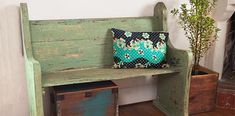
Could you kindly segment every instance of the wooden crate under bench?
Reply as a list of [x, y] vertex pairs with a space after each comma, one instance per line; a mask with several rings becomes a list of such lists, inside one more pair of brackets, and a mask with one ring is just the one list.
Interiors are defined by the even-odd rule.
[[118, 86], [111, 81], [104, 81], [100, 82], [87, 83], [79, 84], [74, 84], [70, 85], [58, 86], [54, 87], [53, 91], [54, 95], [54, 105], [56, 109], [57, 116], [115, 116], [116, 114], [117, 108], [117, 104]]

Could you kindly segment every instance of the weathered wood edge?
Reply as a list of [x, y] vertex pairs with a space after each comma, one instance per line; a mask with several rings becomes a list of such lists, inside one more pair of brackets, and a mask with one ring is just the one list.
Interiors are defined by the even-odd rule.
[[[171, 60], [176, 58], [176, 59], [180, 60], [180, 63], [176, 64], [172, 64], [176, 66], [173, 66], [178, 68], [182, 71], [180, 73], [173, 76], [173, 74], [170, 80], [168, 77], [169, 81], [162, 81], [166, 83], [159, 84], [158, 82], [158, 88], [163, 88], [162, 91], [166, 90], [171, 91], [170, 86], [169, 88], [168, 84], [172, 84], [177, 81], [179, 85], [180, 84], [183, 84], [181, 89], [176, 89], [175, 91], [179, 94], [175, 96], [177, 101], [177, 99], [182, 99], [178, 102], [183, 102], [183, 104], [179, 106], [176, 104], [174, 104], [171, 98], [171, 94], [167, 94], [163, 93], [164, 104], [160, 102], [158, 96], [157, 99], [152, 103], [167, 115], [172, 116], [170, 115], [188, 116], [189, 91], [190, 85], [190, 79], [192, 67], [192, 59], [193, 57], [192, 52], [186, 50], [182, 50], [174, 48], [169, 39], [168, 42], [168, 47], [167, 60], [171, 62]], [[157, 29], [159, 31], [167, 31], [167, 9], [163, 2], [158, 2], [154, 9], [154, 16], [157, 20], [159, 22], [154, 25], [159, 26]], [[166, 79], [165, 75], [159, 75], [160, 79]], [[180, 97], [180, 90], [183, 93]], [[178, 98], [181, 97], [183, 97], [182, 98]]]
[[[152, 27], [158, 31], [167, 31], [167, 24], [166, 26], [167, 22], [166, 23], [167, 19], [167, 9], [164, 3], [163, 2], [159, 2], [155, 5], [154, 10], [154, 15], [153, 13], [154, 19], [155, 17], [157, 22], [156, 24], [152, 23], [155, 25]], [[161, 104], [158, 100], [158, 96], [156, 99], [156, 100], [153, 101], [153, 104], [164, 113], [168, 116], [170, 115], [168, 110], [166, 109], [168, 108], [163, 105], [165, 104]], [[169, 43], [171, 44], [170, 42], [170, 38], [168, 41], [168, 42], [167, 46], [173, 49], [173, 46], [171, 45], [168, 45]]]
[[42, 89], [41, 78], [41, 70], [40, 63], [33, 58], [31, 42], [30, 29], [28, 14], [27, 4], [25, 3], [21, 3], [20, 6], [21, 24], [21, 28], [23, 44], [24, 57], [25, 61], [25, 67], [27, 83], [28, 92], [29, 104], [29, 115], [32, 116], [44, 116], [43, 107]]
[[[158, 2], [154, 8], [154, 17], [156, 18], [157, 22], [154, 26], [155, 26], [154, 28], [158, 30], [156, 31], [161, 31], [166, 32], [168, 31], [167, 18], [167, 13], [168, 15], [167, 9], [164, 3], [162, 2]], [[168, 47], [173, 48], [174, 48], [172, 44], [170, 39], [168, 39], [168, 44], [167, 42]]]
[[[151, 69], [154, 71], [155, 70], [155, 72], [149, 72], [148, 71], [150, 70], [146, 69], [111, 69], [109, 70], [105, 69], [99, 68], [97, 69], [93, 69], [79, 70], [64, 72], [64, 74], [60, 72], [54, 73], [49, 73], [45, 75], [45, 73], [43, 76], [44, 80], [42, 81], [43, 87], [47, 87], [63, 85], [71, 84], [75, 84], [91, 82], [103, 81], [110, 80], [116, 80], [120, 79], [133, 78], [145, 76], [161, 75], [162, 74], [166, 75], [169, 74], [179, 73], [179, 71], [170, 68], [169, 70], [159, 69], [158, 70], [160, 71], [156, 71], [155, 69]], [[104, 70], [104, 72], [107, 72], [100, 75], [100, 73], [94, 73], [96, 72], [100, 72], [100, 70]], [[118, 76], [117, 73], [111, 71], [114, 70], [120, 73], [119, 74]], [[77, 75], [73, 73], [76, 72], [78, 73], [76, 74], [80, 74], [82, 75]], [[65, 74], [66, 73], [70, 73], [72, 76]], [[142, 71], [140, 70], [145, 71], [142, 73], [137, 73]], [[131, 73], [128, 73], [129, 72], [135, 72], [135, 74]], [[93, 75], [98, 75], [94, 77]], [[72, 78], [70, 77], [75, 76]], [[148, 72], [146, 74], [145, 72]], [[64, 76], [64, 77], [62, 76], [63, 74]], [[126, 74], [127, 72], [128, 74]], [[126, 75], [123, 75], [124, 74]], [[52, 75], [54, 76], [51, 76]], [[56, 80], [57, 79], [59, 80]]]
[[167, 31], [167, 9], [164, 3], [163, 2], [159, 2], [155, 5], [154, 10], [154, 14], [153, 14], [155, 18], [156, 18], [158, 23], [153, 26], [155, 26], [154, 28], [158, 30], [156, 31]]
[[31, 58], [33, 58], [32, 49], [31, 42], [30, 27], [29, 23], [28, 14], [27, 4], [25, 3], [20, 3], [20, 8], [21, 22], [22, 38], [24, 45], [25, 52], [24, 57]]
[[88, 18], [82, 19], [84, 18], [78, 19], [80, 18], [74, 19], [50, 19], [42, 20], [44, 19], [34, 20], [30, 20], [30, 22], [38, 24], [39, 22], [43, 23], [47, 23], [53, 21], [58, 22], [62, 22], [66, 21], [70, 22], [77, 21], [82, 21], [80, 22], [85, 21], [98, 21], [113, 20], [120, 20], [133, 19], [146, 18], [146, 19], [154, 17], [152, 16], [142, 16], [140, 17], [116, 17], [102, 18]]
[[[159, 108], [162, 111], [168, 116], [176, 115], [179, 116], [188, 116], [189, 93], [190, 87], [191, 74], [192, 66], [192, 61], [193, 57], [192, 52], [183, 50], [176, 49], [172, 49], [169, 51], [171, 51], [169, 55], [169, 59], [175, 58], [179, 60], [180, 60], [178, 64], [174, 64], [180, 72], [170, 76], [167, 81], [166, 81], [163, 83], [159, 83], [157, 84], [161, 86], [157, 88], [160, 92], [160, 88], [164, 93], [162, 97], [165, 99], [169, 99], [169, 101], [165, 100], [164, 99], [164, 103], [158, 98], [153, 102], [155, 106]], [[159, 79], [163, 79], [168, 77], [165, 75], [159, 75]], [[168, 91], [169, 93], [166, 92]], [[170, 109], [168, 108], [171, 107]]]

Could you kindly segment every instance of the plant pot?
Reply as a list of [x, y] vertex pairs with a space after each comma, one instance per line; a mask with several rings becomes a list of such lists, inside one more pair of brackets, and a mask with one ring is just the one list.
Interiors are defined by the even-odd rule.
[[189, 99], [189, 114], [193, 114], [210, 111], [214, 109], [216, 105], [216, 95], [218, 80], [219, 74], [206, 68], [200, 66], [199, 69], [199, 71], [204, 72], [206, 73], [199, 75], [192, 75], [191, 77], [191, 81]]

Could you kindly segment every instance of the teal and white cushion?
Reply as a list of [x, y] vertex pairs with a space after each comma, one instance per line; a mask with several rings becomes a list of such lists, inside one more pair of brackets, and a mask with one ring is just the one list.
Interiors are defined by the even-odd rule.
[[166, 32], [130, 32], [112, 28], [111, 30], [113, 34], [113, 50], [114, 64], [114, 68], [159, 68], [163, 67], [161, 66], [166, 63], [165, 61], [167, 46], [166, 44], [168, 39], [168, 33]]

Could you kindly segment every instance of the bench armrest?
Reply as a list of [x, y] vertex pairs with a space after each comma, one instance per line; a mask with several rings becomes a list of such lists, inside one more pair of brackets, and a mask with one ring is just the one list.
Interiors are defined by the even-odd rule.
[[[191, 70], [192, 64], [193, 55], [191, 51], [187, 50], [183, 50], [175, 48], [171, 46], [168, 47], [167, 55], [166, 58], [167, 56], [167, 61], [170, 65], [171, 66], [177, 68], [183, 68], [190, 67], [186, 69], [188, 69]], [[190, 70], [189, 72], [191, 72]]]
[[42, 116], [44, 115], [43, 110], [41, 107], [43, 106], [42, 90], [41, 71], [40, 63], [34, 59], [33, 58], [29, 58], [29, 59], [25, 57], [25, 64], [27, 84], [28, 93], [30, 110], [30, 116]]
[[27, 78], [29, 76], [33, 76], [36, 78], [33, 80], [40, 81], [41, 81], [41, 67], [39, 62], [33, 58], [27, 58], [25, 55], [25, 60], [26, 74]]
[[181, 116], [188, 116], [188, 105], [189, 95], [190, 81], [192, 66], [192, 59], [193, 57], [192, 52], [186, 50], [182, 50], [174, 48], [170, 46], [168, 47], [167, 56], [167, 61], [170, 65], [170, 67], [175, 69], [180, 72], [179, 73], [171, 75], [159, 75], [160, 78], [158, 78], [157, 98], [154, 102], [155, 106], [156, 106], [168, 115], [170, 116], [174, 115]]

